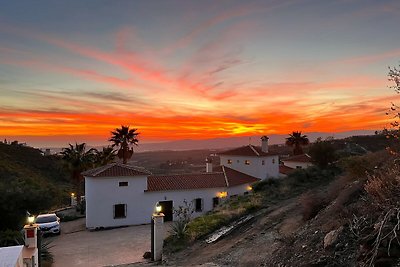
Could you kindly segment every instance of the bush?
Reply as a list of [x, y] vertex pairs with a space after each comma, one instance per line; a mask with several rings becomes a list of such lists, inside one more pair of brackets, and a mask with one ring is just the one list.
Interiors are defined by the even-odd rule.
[[323, 209], [326, 205], [326, 201], [324, 197], [323, 197], [321, 193], [314, 191], [310, 191], [300, 196], [299, 201], [301, 205], [302, 210], [303, 220], [307, 221], [315, 217], [321, 209]]
[[381, 151], [360, 156], [354, 156], [342, 159], [339, 164], [345, 171], [349, 176], [354, 178], [354, 180], [359, 179], [366, 179], [368, 173], [371, 174], [380, 169], [387, 168], [389, 162], [391, 162], [393, 158], [388, 152], [384, 150], [385, 151]]
[[369, 176], [364, 188], [368, 195], [374, 205], [382, 210], [386, 211], [399, 206], [400, 202], [400, 168], [397, 166], [395, 166], [382, 173]]
[[280, 179], [272, 178], [273, 179], [262, 180], [253, 184], [253, 192], [258, 192], [263, 191], [268, 188], [270, 187], [274, 187], [274, 188], [278, 187], [281, 183], [281, 181]]

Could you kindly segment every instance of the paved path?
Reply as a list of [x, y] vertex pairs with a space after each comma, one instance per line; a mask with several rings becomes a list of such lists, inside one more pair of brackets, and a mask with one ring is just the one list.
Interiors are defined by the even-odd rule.
[[84, 218], [70, 222], [62, 223], [62, 233], [60, 236], [50, 237], [54, 246], [51, 250], [54, 255], [55, 261], [53, 267], [93, 267], [122, 264], [138, 262], [142, 262], [145, 260], [142, 257], [145, 251], [150, 251], [150, 240], [151, 232], [150, 225], [133, 226], [108, 230], [90, 232], [84, 229]]

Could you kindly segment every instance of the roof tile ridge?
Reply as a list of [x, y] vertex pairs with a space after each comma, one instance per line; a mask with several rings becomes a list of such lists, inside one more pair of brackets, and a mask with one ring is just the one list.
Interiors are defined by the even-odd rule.
[[98, 168], [98, 170], [93, 173], [92, 176], [95, 177], [99, 175], [101, 173], [112, 167], [116, 165], [116, 163], [112, 163], [105, 165]]
[[257, 156], [261, 156], [260, 155], [258, 152], [257, 150], [256, 152], [256, 150], [250, 143], [249, 146]]
[[226, 185], [226, 187], [229, 187], [229, 182], [226, 174], [225, 169], [224, 167], [226, 166], [222, 165], [222, 168], [223, 172]]
[[127, 168], [131, 170], [137, 171], [149, 174], [149, 175], [152, 173], [143, 167], [132, 165], [128, 164], [116, 163], [118, 166]]

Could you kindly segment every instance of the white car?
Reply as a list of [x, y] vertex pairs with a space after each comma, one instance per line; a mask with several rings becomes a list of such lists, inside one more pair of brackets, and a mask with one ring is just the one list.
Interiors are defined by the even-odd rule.
[[50, 214], [42, 214], [37, 216], [35, 220], [35, 224], [36, 223], [43, 234], [55, 234], [59, 235], [61, 233], [60, 218], [54, 213]]

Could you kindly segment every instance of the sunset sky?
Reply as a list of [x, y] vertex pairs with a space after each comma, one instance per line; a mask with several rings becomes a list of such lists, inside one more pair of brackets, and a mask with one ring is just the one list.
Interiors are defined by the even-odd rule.
[[294, 130], [309, 132], [335, 132], [364, 129], [381, 129], [389, 123], [385, 112], [392, 102], [400, 102], [387, 80], [388, 66], [398, 66], [400, 58], [400, 1], [323, 1], [317, 0], [281, 1], [203, 1], [110, 1], [2, 1], [0, 11], [0, 138], [16, 139], [35, 146], [62, 145], [75, 141], [96, 144], [106, 143], [112, 129], [124, 123], [139, 129], [141, 142], [270, 134], [286, 134]]

